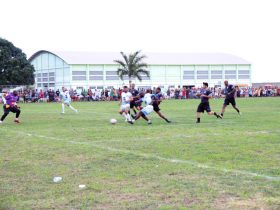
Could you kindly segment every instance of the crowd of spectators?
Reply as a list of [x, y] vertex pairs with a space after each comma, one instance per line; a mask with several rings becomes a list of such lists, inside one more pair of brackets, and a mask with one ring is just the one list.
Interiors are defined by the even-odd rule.
[[[118, 89], [113, 88], [111, 89], [106, 89], [102, 90], [98, 89], [82, 89], [75, 90], [73, 89], [69, 89], [69, 93], [71, 97], [72, 101], [115, 101], [119, 100], [123, 89], [118, 88]], [[18, 91], [19, 93], [19, 97], [21, 102], [60, 102], [60, 95], [61, 89], [54, 90], [50, 89], [45, 91], [36, 89], [22, 89]], [[280, 96], [280, 87], [276, 87], [270, 86], [256, 88], [248, 87], [240, 87], [236, 86], [236, 97], [265, 97]], [[194, 99], [199, 98], [198, 96], [201, 90], [201, 87], [185, 87], [179, 88], [171, 87], [166, 90], [162, 89], [162, 93], [166, 99]], [[211, 90], [214, 98], [219, 98], [223, 96], [223, 89], [219, 87], [213, 88], [212, 86]], [[146, 91], [142, 89], [138, 91]], [[151, 91], [154, 92], [155, 88]]]

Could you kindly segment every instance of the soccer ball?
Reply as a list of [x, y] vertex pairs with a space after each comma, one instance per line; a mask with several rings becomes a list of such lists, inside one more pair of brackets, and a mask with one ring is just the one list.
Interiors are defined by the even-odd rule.
[[117, 120], [115, 119], [111, 119], [110, 122], [112, 124], [116, 124], [117, 122]]

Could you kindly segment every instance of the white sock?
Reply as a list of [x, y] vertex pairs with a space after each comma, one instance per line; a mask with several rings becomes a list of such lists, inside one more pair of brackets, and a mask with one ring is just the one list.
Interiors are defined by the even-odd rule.
[[123, 111], [122, 116], [127, 120], [126, 114], [125, 114]]
[[62, 113], [64, 113], [64, 108], [65, 106], [62, 102]]
[[77, 112], [77, 110], [73, 107], [70, 105], [69, 104], [69, 108], [74, 111]]
[[125, 115], [127, 116], [128, 121], [132, 121], [131, 118], [130, 114]]

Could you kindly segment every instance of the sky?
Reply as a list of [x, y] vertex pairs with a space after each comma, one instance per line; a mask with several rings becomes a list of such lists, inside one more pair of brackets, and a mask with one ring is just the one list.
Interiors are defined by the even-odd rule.
[[16, 46], [22, 49], [29, 57], [38, 50], [63, 51], [117, 52], [121, 51], [130, 52], [141, 50], [145, 55], [145, 52], [211, 52], [230, 53], [248, 60], [252, 65], [252, 82], [280, 82], [279, 52], [280, 48], [280, 29], [279, 25], [280, 15], [280, 0], [140, 0], [7, 0], [0, 0], [1, 11], [0, 16], [0, 37], [9, 40]]

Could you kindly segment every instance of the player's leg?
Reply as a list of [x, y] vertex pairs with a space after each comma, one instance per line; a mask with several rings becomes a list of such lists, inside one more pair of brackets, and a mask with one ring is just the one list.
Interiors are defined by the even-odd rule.
[[69, 104], [69, 108], [75, 112], [75, 113], [79, 113], [77, 112], [79, 111], [72, 106], [70, 105], [72, 104]]
[[204, 111], [204, 107], [202, 103], [200, 103], [197, 109], [196, 115], [196, 119], [197, 119], [196, 123], [200, 123], [200, 119], [201, 113], [205, 112]]
[[160, 117], [166, 121], [167, 123], [171, 123], [171, 121], [166, 118], [159, 110], [157, 111], [154, 110], [158, 115]]
[[129, 113], [130, 106], [129, 108], [128, 106], [125, 111], [126, 118], [128, 123], [133, 124], [131, 117]]
[[232, 106], [237, 112], [239, 114], [240, 114], [240, 110], [236, 107], [236, 103], [234, 98], [231, 102]]
[[146, 120], [148, 123], [148, 124], [152, 124], [150, 120], [145, 114], [141, 112], [141, 114], [142, 118]]
[[228, 99], [225, 99], [224, 102], [220, 116], [221, 115], [223, 117], [225, 110], [227, 106], [228, 104], [229, 106], [229, 103]]
[[135, 121], [139, 119], [141, 116], [142, 111], [141, 113], [141, 111], [137, 113], [134, 119]]
[[72, 106], [71, 105], [70, 100], [69, 102], [65, 102], [66, 105], [72, 110], [77, 113], [78, 113], [78, 110], [76, 109]]
[[147, 121], [149, 123], [147, 124], [152, 124], [150, 120], [147, 116], [148, 115], [153, 111], [153, 107], [151, 106], [147, 106], [145, 107], [141, 110], [141, 111], [137, 113], [135, 120], [139, 119], [141, 117]]
[[137, 114], [137, 109], [134, 105], [133, 108], [134, 114]]
[[125, 106], [123, 105], [121, 105], [120, 109], [119, 114], [123, 116], [125, 120], [125, 123], [127, 121], [127, 117], [125, 111]]
[[11, 107], [13, 108], [10, 108], [10, 111], [14, 113], [16, 113], [16, 117], [14, 121], [14, 122], [19, 123], [20, 123], [19, 119], [18, 119], [20, 115], [21, 112], [19, 108], [15, 107]]
[[2, 123], [9, 113], [10, 112], [10, 108], [8, 108], [4, 107], [4, 113], [1, 118], [0, 121], [0, 123]]
[[217, 117], [218, 118], [222, 119], [222, 116], [213, 111], [207, 112], [208, 115], [213, 115]]
[[62, 105], [62, 112], [60, 113], [64, 114], [65, 112], [65, 106], [63, 102]]
[[213, 111], [212, 112], [209, 104], [206, 104], [208, 105], [204, 105], [206, 106], [204, 107], [207, 112], [208, 115], [213, 115], [217, 117], [218, 118], [222, 119], [222, 116]]
[[196, 112], [196, 116], [197, 120], [196, 123], [200, 123], [200, 118], [201, 112]]

